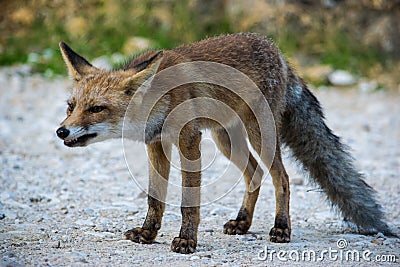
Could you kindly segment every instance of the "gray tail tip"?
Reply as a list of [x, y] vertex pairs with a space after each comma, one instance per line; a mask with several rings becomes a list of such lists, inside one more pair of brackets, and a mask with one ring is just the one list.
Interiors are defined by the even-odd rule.
[[358, 230], [359, 234], [366, 235], [376, 235], [380, 233], [384, 235], [385, 237], [394, 238], [400, 238], [399, 235], [398, 235], [394, 233], [389, 229], [387, 228], [388, 229], [378, 230], [368, 231], [362, 230]]
[[396, 238], [400, 239], [400, 236], [392, 231], [386, 223], [381, 224], [377, 227], [371, 227], [363, 228], [363, 227], [352, 222], [346, 217], [344, 217], [343, 220], [347, 226], [351, 228], [356, 232], [362, 235], [367, 235], [371, 236], [372, 235], [376, 235], [380, 233], [387, 237]]
[[387, 237], [400, 239], [399, 235], [392, 232], [393, 231], [388, 230], [382, 233]]

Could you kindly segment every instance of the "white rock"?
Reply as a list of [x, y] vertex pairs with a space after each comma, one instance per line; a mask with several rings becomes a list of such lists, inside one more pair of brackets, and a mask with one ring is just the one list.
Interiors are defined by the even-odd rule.
[[304, 179], [302, 178], [294, 177], [296, 178], [291, 178], [290, 181], [291, 184], [296, 185], [304, 185]]
[[378, 83], [375, 81], [367, 81], [363, 80], [365, 81], [360, 82], [358, 86], [359, 91], [365, 93], [372, 92], [378, 88]]
[[15, 194], [11, 192], [7, 191], [3, 191], [0, 195], [0, 201], [4, 202], [5, 201], [9, 199], [11, 199], [15, 198]]
[[337, 70], [333, 72], [328, 76], [328, 78], [329, 82], [333, 85], [338, 86], [348, 86], [353, 85], [357, 82], [356, 81], [355, 77], [348, 72], [343, 70]]
[[93, 219], [86, 219], [88, 220], [80, 219], [76, 220], [75, 223], [76, 224], [82, 226], [95, 226], [94, 222], [92, 221], [95, 219], [91, 218]]
[[190, 257], [190, 260], [194, 261], [195, 260], [199, 260], [200, 258], [200, 257], [195, 255], [195, 256]]
[[101, 238], [111, 238], [115, 236], [115, 234], [110, 232], [86, 232], [86, 234]]
[[101, 69], [110, 70], [112, 69], [112, 66], [109, 59], [105, 56], [102, 56], [97, 58], [92, 61], [93, 66], [94, 66]]

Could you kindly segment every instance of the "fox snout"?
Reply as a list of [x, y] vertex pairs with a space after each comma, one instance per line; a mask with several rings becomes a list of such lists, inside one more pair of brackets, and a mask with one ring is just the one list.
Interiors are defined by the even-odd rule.
[[57, 136], [61, 139], [65, 139], [70, 133], [70, 131], [64, 127], [61, 127], [57, 129], [56, 132]]
[[77, 129], [73, 128], [74, 130], [72, 131], [64, 126], [62, 126], [56, 130], [56, 134], [60, 139], [64, 140], [64, 145], [70, 147], [85, 146], [89, 144], [98, 134], [94, 132], [90, 133], [82, 128]]

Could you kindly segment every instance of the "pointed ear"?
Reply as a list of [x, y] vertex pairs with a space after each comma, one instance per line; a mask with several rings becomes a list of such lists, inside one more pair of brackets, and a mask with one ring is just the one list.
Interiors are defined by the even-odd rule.
[[[122, 86], [126, 94], [131, 95], [136, 89], [140, 87], [143, 94], [147, 91], [152, 80], [151, 77], [156, 74], [159, 67], [162, 61], [163, 57], [163, 51], [159, 51], [148, 59], [142, 62], [142, 70], [138, 72], [133, 74], [128, 70], [127, 72], [127, 76], [122, 83]], [[146, 86], [141, 86], [145, 83], [146, 81]]]
[[132, 60], [128, 66], [129, 67], [134, 69], [138, 72], [139, 72], [145, 69], [158, 58], [162, 57], [163, 53], [162, 49], [160, 52], [160, 50], [158, 51], [149, 51], [136, 58]]
[[76, 53], [66, 44], [64, 42], [60, 42], [59, 45], [63, 58], [68, 68], [69, 72], [70, 75], [77, 81], [81, 79], [84, 76], [98, 69], [92, 66], [87, 60]]

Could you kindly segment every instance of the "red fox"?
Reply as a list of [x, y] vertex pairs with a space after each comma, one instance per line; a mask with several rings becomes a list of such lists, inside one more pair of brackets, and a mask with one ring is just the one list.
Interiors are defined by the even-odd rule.
[[[182, 169], [182, 202], [191, 202], [181, 206], [182, 222], [179, 236], [172, 240], [171, 250], [180, 253], [193, 253], [197, 245], [197, 234], [200, 217], [200, 187], [201, 183], [200, 158], [201, 130], [209, 129], [220, 151], [238, 167], [242, 165], [240, 154], [246, 155], [246, 162], [243, 168], [246, 192], [236, 219], [228, 221], [223, 228], [225, 234], [245, 234], [251, 226], [254, 209], [259, 193], [259, 182], [263, 175], [257, 161], [249, 151], [246, 138], [259, 155], [266, 151], [273, 158], [260, 156], [262, 163], [268, 166], [275, 190], [276, 214], [274, 225], [268, 234], [271, 242], [290, 242], [291, 226], [289, 211], [289, 179], [281, 159], [281, 144], [287, 145], [315, 183], [326, 193], [327, 198], [346, 220], [355, 224], [361, 233], [370, 234], [381, 232], [387, 235], [394, 235], [385, 222], [381, 206], [376, 202], [374, 190], [363, 180], [363, 176], [355, 168], [346, 147], [324, 122], [324, 116], [318, 100], [308, 89], [306, 84], [294, 71], [273, 43], [258, 34], [242, 33], [215, 37], [169, 50], [149, 51], [135, 58], [118, 68], [110, 71], [98, 69], [61, 41], [60, 48], [74, 84], [72, 95], [68, 101], [67, 117], [56, 132], [68, 147], [85, 146], [108, 139], [121, 137], [125, 115], [130, 119], [147, 107], [144, 99], [152, 92], [156, 92], [166, 82], [180, 78], [188, 73], [195, 76], [203, 71], [192, 64], [186, 74], [176, 73], [157, 81], [157, 76], [170, 68], [187, 63], [210, 62], [230, 67], [247, 76], [257, 86], [245, 88], [240, 92], [233, 92], [221, 85], [197, 82], [182, 84], [160, 96], [154, 103], [146, 117], [132, 119], [129, 138], [142, 141], [147, 145], [150, 169], [148, 203], [148, 213], [143, 225], [125, 232], [126, 238], [138, 243], [153, 243], [160, 228], [164, 211], [170, 165], [171, 146], [179, 147]], [[172, 118], [165, 139], [161, 139], [164, 123], [178, 112], [181, 123]], [[203, 112], [213, 115], [222, 115], [225, 125], [203, 116], [190, 117]], [[276, 132], [275, 136], [268, 135], [269, 141], [263, 146], [262, 134], [271, 129]], [[217, 108], [214, 101], [222, 103], [232, 111], [226, 113]], [[263, 100], [267, 102], [271, 117], [266, 110], [257, 108]], [[239, 82], [233, 74], [226, 79], [234, 84]], [[246, 103], [242, 96], [251, 96], [251, 103]], [[260, 121], [271, 128], [259, 128]], [[190, 100], [202, 100], [201, 105]], [[127, 112], [132, 105], [135, 112]], [[173, 113], [179, 106], [181, 111]], [[235, 143], [231, 138], [230, 134], [234, 135]], [[140, 100], [131, 102], [135, 97]]]

